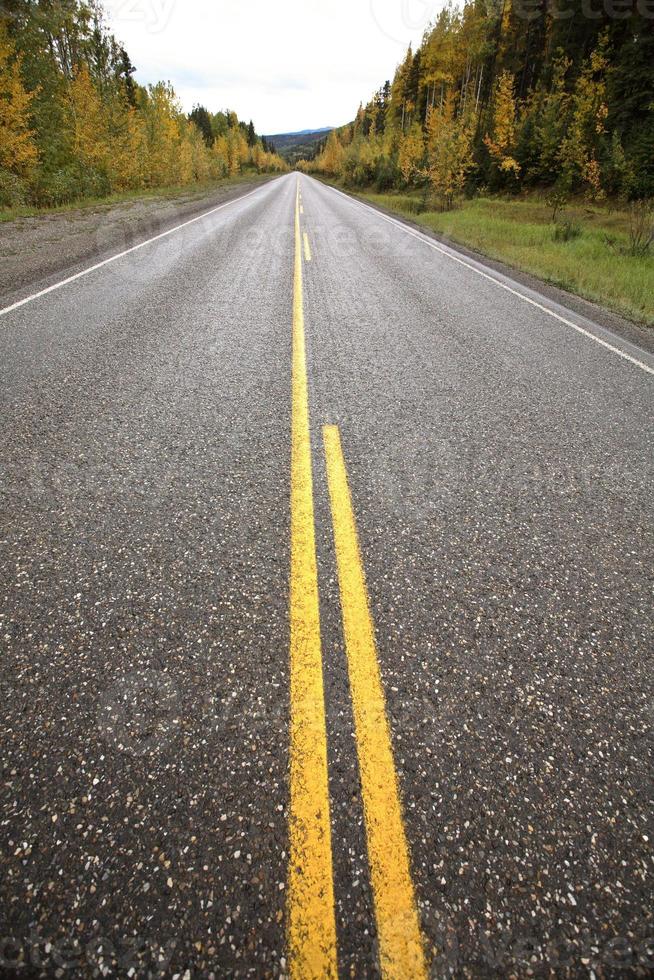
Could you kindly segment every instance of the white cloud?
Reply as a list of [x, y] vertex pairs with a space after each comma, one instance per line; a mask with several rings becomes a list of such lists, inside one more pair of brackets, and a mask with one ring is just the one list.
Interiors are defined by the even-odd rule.
[[162, 80], [171, 80], [187, 111], [198, 101], [214, 111], [229, 106], [243, 119], [253, 118], [259, 132], [268, 134], [341, 124], [353, 118], [359, 101], [364, 101], [393, 73], [409, 42], [417, 43], [442, 6], [444, 0], [278, 0], [277, 4], [268, 0], [105, 0], [109, 26], [125, 45], [137, 69], [136, 77], [141, 84]]

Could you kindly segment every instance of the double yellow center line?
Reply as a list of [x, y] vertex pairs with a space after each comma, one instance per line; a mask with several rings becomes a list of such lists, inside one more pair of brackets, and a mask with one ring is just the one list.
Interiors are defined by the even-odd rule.
[[[295, 258], [293, 324], [290, 621], [291, 644], [290, 843], [288, 907], [288, 940], [290, 971], [294, 979], [338, 977], [331, 838], [326, 731], [314, 517], [312, 463], [303, 304], [302, 249], [299, 179], [295, 212]], [[411, 873], [399, 792], [367, 588], [339, 430], [333, 426], [324, 427], [324, 443], [352, 703], [367, 836], [368, 853], [380, 949], [380, 965], [384, 978], [420, 980], [428, 977]], [[305, 256], [309, 260], [308, 239], [304, 236]]]
[[289, 954], [293, 976], [300, 978], [337, 977], [337, 970], [325, 710], [322, 664], [313, 495], [313, 485], [303, 305], [302, 262], [298, 182], [295, 217], [295, 253], [293, 319], [292, 390], [290, 630], [290, 846], [288, 904]]

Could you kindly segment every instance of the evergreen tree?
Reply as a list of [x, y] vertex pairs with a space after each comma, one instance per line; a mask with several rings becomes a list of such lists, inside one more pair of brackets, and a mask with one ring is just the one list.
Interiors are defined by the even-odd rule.
[[204, 106], [196, 105], [189, 116], [189, 120], [195, 124], [199, 130], [207, 146], [210, 147], [213, 145], [214, 135], [210, 113]]

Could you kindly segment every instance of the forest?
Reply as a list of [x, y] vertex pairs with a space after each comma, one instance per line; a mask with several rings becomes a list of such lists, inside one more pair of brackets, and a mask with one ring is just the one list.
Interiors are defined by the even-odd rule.
[[253, 123], [245, 124], [231, 110], [212, 113], [198, 105], [186, 116], [171, 85], [164, 81], [144, 87], [136, 83], [131, 57], [105, 25], [102, 8], [93, 0], [3, 0], [0, 10], [0, 206], [11, 207], [27, 204], [39, 207], [52, 207], [89, 198], [102, 198], [120, 192], [198, 184], [252, 170], [260, 173], [286, 171], [287, 165], [256, 132]]
[[460, 196], [484, 192], [514, 193], [532, 188], [548, 189], [553, 208], [575, 194], [594, 202], [615, 198], [631, 201], [654, 197], [654, 8], [641, 2], [593, 2], [574, 0], [555, 5], [545, 0], [470, 0], [461, 7], [449, 6], [443, 10], [415, 52], [410, 48], [395, 73], [356, 114], [354, 122], [333, 132], [300, 167], [304, 170], [335, 177], [351, 187], [371, 187], [380, 192], [402, 188], [420, 188], [446, 212]]

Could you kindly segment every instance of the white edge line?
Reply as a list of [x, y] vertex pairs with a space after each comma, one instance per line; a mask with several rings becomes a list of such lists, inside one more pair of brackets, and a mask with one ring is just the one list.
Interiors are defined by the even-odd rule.
[[598, 337], [590, 331], [573, 322], [494, 277], [484, 272], [455, 254], [450, 250], [440, 246], [425, 236], [408, 227], [401, 222], [381, 212], [356, 198], [350, 196], [328, 184], [324, 185], [342, 196], [352, 203], [368, 210], [382, 219], [396, 226], [409, 235], [496, 285], [570, 327], [615, 354], [650, 374], [654, 375], [654, 368]]
[[226, 202], [168, 230], [104, 260], [21, 300], [5, 308], [0, 310], [0, 317], [8, 314], [20, 308], [37, 299], [55, 291], [108, 265], [118, 260], [201, 220], [223, 209], [228, 206], [244, 200], [257, 193], [271, 181], [243, 195]]

